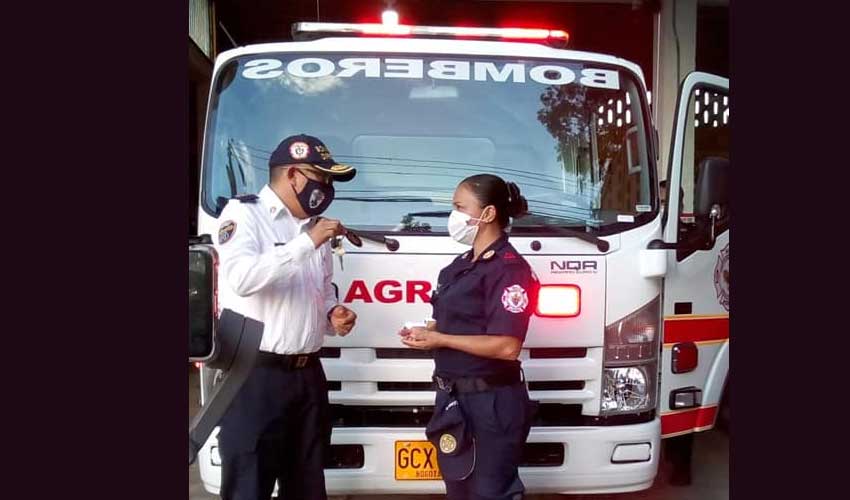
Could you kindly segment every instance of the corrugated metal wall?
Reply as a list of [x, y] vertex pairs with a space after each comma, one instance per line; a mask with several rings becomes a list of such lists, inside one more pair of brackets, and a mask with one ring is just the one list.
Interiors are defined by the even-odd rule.
[[189, 0], [189, 36], [208, 57], [212, 58], [211, 12], [211, 0]]

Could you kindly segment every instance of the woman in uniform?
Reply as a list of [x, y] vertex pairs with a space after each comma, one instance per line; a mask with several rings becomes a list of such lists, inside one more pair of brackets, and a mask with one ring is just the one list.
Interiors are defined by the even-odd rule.
[[435, 366], [434, 379], [438, 387], [433, 415], [425, 434], [434, 443], [449, 499], [522, 499], [524, 487], [518, 475], [518, 466], [530, 426], [534, 405], [530, 401], [518, 358], [536, 302], [539, 285], [529, 265], [510, 243], [506, 229], [511, 218], [525, 215], [527, 202], [516, 185], [490, 173], [465, 178], [455, 190], [447, 229], [454, 240], [472, 247], [440, 272], [437, 287], [431, 298], [434, 320], [425, 327], [403, 328], [399, 333], [404, 344], [412, 348], [434, 351]]

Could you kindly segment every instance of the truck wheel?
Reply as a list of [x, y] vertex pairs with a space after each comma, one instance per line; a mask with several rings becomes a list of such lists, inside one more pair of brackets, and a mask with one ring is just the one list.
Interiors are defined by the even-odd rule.
[[662, 441], [663, 447], [662, 463], [659, 464], [659, 473], [664, 465], [669, 468], [664, 475], [664, 482], [674, 486], [686, 486], [691, 484], [691, 466], [693, 450], [694, 433], [689, 433], [684, 435], [668, 438]]
[[729, 434], [731, 422], [730, 386], [728, 383], [724, 389], [719, 406], [717, 421], [717, 428]]

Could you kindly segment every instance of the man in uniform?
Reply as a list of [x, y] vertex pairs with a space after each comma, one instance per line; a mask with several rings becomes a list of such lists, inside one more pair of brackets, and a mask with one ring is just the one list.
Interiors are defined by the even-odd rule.
[[225, 500], [248, 500], [269, 499], [277, 479], [281, 498], [304, 500], [325, 499], [324, 462], [330, 447], [330, 419], [326, 380], [318, 355], [325, 335], [347, 335], [355, 325], [356, 313], [338, 304], [332, 281], [333, 268], [329, 240], [345, 232], [339, 221], [317, 217], [330, 205], [334, 196], [333, 182], [349, 182], [357, 173], [351, 166], [337, 164], [323, 143], [315, 137], [301, 135], [285, 138], [269, 158], [269, 183], [256, 195], [238, 196], [223, 208], [216, 248], [220, 257], [220, 305], [265, 323], [256, 366], [222, 420], [218, 438], [222, 465], [221, 497]]

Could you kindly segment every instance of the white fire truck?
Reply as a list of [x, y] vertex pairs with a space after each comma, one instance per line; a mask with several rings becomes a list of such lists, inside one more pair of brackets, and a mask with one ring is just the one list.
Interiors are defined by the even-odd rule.
[[[728, 381], [729, 325], [728, 79], [694, 72], [682, 83], [666, 177], [669, 194], [662, 204], [657, 163], [659, 147], [642, 70], [636, 64], [608, 55], [566, 50], [567, 33], [554, 30], [464, 28], [350, 24], [300, 23], [292, 27], [295, 41], [242, 47], [219, 54], [215, 64], [203, 153], [199, 234], [217, 235], [219, 214], [231, 196], [258, 192], [268, 179], [267, 162], [271, 151], [283, 137], [304, 132], [322, 138], [336, 159], [358, 167], [356, 180], [339, 186], [328, 216], [363, 234], [392, 237], [400, 243], [394, 250], [366, 241], [360, 249], [350, 246], [333, 274], [339, 301], [357, 312], [360, 321], [351, 336], [326, 338], [322, 356], [333, 413], [332, 456], [326, 471], [328, 494], [433, 494], [445, 491], [423, 431], [434, 402], [431, 354], [404, 348], [395, 332], [408, 321], [419, 322], [431, 316], [429, 297], [439, 270], [466, 249], [448, 237], [446, 226], [453, 190], [460, 180], [475, 173], [493, 173], [518, 184], [529, 201], [529, 215], [514, 221], [509, 229], [512, 243], [530, 263], [543, 285], [521, 357], [531, 397], [542, 403], [527, 442], [520, 473], [529, 493], [612, 493], [647, 489], [657, 475], [661, 439], [712, 428]], [[204, 488], [216, 493], [220, 486], [220, 461], [214, 432], [198, 456]], [[201, 368], [202, 401], [216, 382], [216, 371]]]

